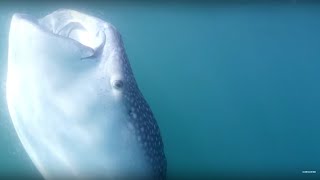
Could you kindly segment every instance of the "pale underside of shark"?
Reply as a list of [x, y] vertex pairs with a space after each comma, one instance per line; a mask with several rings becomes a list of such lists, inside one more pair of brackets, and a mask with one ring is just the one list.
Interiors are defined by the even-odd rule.
[[9, 36], [8, 67], [6, 93], [9, 111], [14, 127], [23, 146], [37, 168], [46, 179], [53, 179], [61, 177], [82, 178], [116, 178], [141, 177], [164, 179], [166, 172], [166, 159], [164, 153], [164, 148], [159, 129], [151, 110], [136, 84], [119, 32], [110, 24], [97, 18], [72, 10], [60, 9], [40, 19], [23, 14], [15, 14], [12, 19]]

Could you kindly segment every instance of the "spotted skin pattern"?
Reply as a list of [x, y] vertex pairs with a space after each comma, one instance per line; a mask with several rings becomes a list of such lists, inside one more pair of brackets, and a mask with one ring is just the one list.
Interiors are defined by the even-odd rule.
[[[161, 137], [160, 131], [153, 114], [147, 102], [140, 91], [136, 82], [134, 78], [132, 70], [126, 54], [123, 46], [118, 46], [120, 52], [115, 54], [119, 55], [123, 57], [118, 57], [118, 61], [119, 60], [123, 69], [124, 78], [113, 83], [113, 87], [121, 91], [123, 100], [125, 104], [128, 111], [129, 120], [128, 124], [128, 128], [133, 131], [139, 144], [144, 151], [145, 157], [147, 158], [146, 160], [150, 165], [154, 173], [155, 179], [166, 179], [167, 161], [164, 152], [164, 146]], [[121, 40], [121, 37], [117, 38]], [[122, 43], [122, 41], [118, 43]]]
[[[145, 175], [150, 179], [166, 179], [167, 161], [164, 152], [164, 147], [158, 125], [150, 108], [139, 89], [126, 54], [120, 33], [111, 25], [102, 21], [71, 10], [59, 10], [39, 20], [42, 29], [52, 37], [59, 36], [59, 42], [65, 42], [60, 36], [67, 38], [73, 29], [78, 30], [82, 27], [92, 27], [97, 34], [104, 35], [99, 46], [90, 46], [94, 52], [90, 53], [87, 48], [77, 46], [81, 51], [81, 62], [89, 66], [88, 71], [81, 69], [80, 74], [86, 74], [88, 78], [81, 79], [83, 83], [74, 83], [87, 90], [80, 91], [75, 97], [72, 93], [66, 92], [66, 100], [60, 102], [46, 100], [39, 103], [30, 103], [34, 106], [16, 106], [24, 116], [15, 120], [18, 125], [29, 125], [15, 127], [22, 132], [22, 138], [27, 137], [24, 144], [31, 159], [35, 160], [38, 169], [48, 178], [56, 179], [56, 174], [64, 174], [68, 177], [87, 177], [102, 169], [104, 177], [118, 177], [132, 175]], [[78, 117], [77, 111], [72, 111], [81, 101], [85, 102], [82, 107], [88, 108], [84, 117], [91, 117], [97, 114], [95, 110], [90, 107], [98, 107], [102, 115], [97, 117], [97, 122], [91, 123], [97, 126], [97, 134], [108, 135], [105, 139], [92, 136], [92, 143], [97, 145], [96, 149], [101, 150], [106, 157], [100, 156], [95, 153], [85, 158], [80, 157], [84, 154], [77, 145], [86, 149], [86, 145], [82, 145], [74, 135], [65, 133], [61, 137], [58, 130], [53, 139], [52, 134], [40, 131], [36, 133], [27, 129], [37, 127], [48, 128], [46, 123], [39, 123], [43, 114], [39, 113], [35, 118], [29, 109], [36, 107], [53, 114], [58, 114], [56, 109], [57, 105], [66, 105], [62, 107], [71, 107], [67, 119], [71, 118], [87, 121]], [[32, 27], [38, 27], [37, 20], [24, 19], [19, 15], [14, 18], [16, 27], [20, 27], [22, 22]], [[116, 133], [106, 131], [102, 125], [106, 119], [111, 127], [116, 127]], [[75, 125], [70, 121], [71, 130], [83, 129], [85, 133], [88, 128], [80, 123]], [[29, 32], [30, 37], [38, 37], [38, 32], [44, 33], [36, 28], [31, 28]], [[46, 137], [45, 142], [52, 145], [53, 149], [58, 151], [47, 151], [47, 146], [43, 146], [41, 137]], [[39, 88], [42, 94], [50, 95], [61, 95], [53, 91], [47, 92], [45, 88]], [[60, 77], [62, 70], [57, 73], [49, 69], [50, 77]], [[105, 143], [109, 145], [117, 141], [116, 145], [106, 149], [100, 145]], [[18, 95], [25, 95], [25, 92], [34, 92], [31, 87], [28, 91], [17, 91]], [[37, 97], [39, 91], [35, 93], [27, 93], [25, 97], [31, 94], [31, 97]], [[35, 126], [31, 126], [30, 119], [24, 117], [33, 117]], [[60, 62], [55, 63], [63, 68], [66, 64]], [[15, 105], [19, 104], [17, 100], [7, 104]], [[85, 88], [89, 84], [98, 89]], [[72, 138], [68, 141], [65, 140], [65, 134]], [[9, 89], [22, 89], [11, 85]], [[72, 152], [73, 156], [59, 152]], [[42, 41], [33, 46], [41, 47]], [[60, 149], [56, 148], [55, 144], [61, 144]], [[16, 100], [13, 93], [10, 100]], [[55, 91], [56, 87], [48, 86]], [[91, 99], [87, 94], [96, 97]], [[83, 92], [87, 98], [81, 97]], [[26, 33], [19, 30], [18, 34]], [[17, 73], [23, 78], [23, 73]], [[26, 118], [28, 123], [22, 123]], [[60, 123], [54, 129], [59, 129]], [[92, 159], [97, 159], [97, 162], [92, 162]], [[152, 178], [148, 176], [151, 170]], [[47, 61], [51, 64], [51, 57]], [[30, 76], [32, 81], [36, 77]], [[64, 78], [57, 78], [63, 82]], [[43, 87], [48, 87], [44, 82]], [[22, 28], [11, 28], [15, 30]], [[11, 34], [11, 38], [16, 37]], [[69, 71], [64, 74], [69, 75]], [[16, 112], [11, 110], [11, 114]], [[64, 115], [61, 119], [63, 123]], [[103, 105], [108, 106], [104, 109]], [[47, 65], [45, 60], [43, 64]], [[67, 67], [73, 64], [69, 63]], [[20, 40], [15, 42], [21, 43]]]

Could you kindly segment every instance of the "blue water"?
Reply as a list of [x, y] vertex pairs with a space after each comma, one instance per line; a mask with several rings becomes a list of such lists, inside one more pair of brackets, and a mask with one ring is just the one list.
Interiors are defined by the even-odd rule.
[[[161, 130], [168, 162], [168, 176], [172, 177], [182, 174], [186, 175], [243, 176], [285, 176], [320, 177], [320, 82], [320, 4], [279, 3], [249, 4], [216, 3], [206, 4], [151, 3], [145, 4], [141, 2], [138, 4], [104, 3], [78, 4], [71, 3], [63, 4], [0, 4], [0, 75], [1, 79], [0, 114], [0, 175], [20, 174], [41, 177], [22, 147], [13, 128], [7, 111], [5, 97], [5, 81], [7, 58], [7, 42], [10, 19], [14, 12], [22, 12], [41, 17], [61, 7], [75, 9], [101, 18], [113, 24], [122, 34], [129, 59], [140, 88], [152, 108]], [[317, 174], [302, 174], [302, 170], [316, 170]]]

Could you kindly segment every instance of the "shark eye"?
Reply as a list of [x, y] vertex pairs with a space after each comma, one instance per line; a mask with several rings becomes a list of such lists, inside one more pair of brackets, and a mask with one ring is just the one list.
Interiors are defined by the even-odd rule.
[[118, 90], [122, 88], [124, 84], [122, 80], [115, 80], [116, 81], [113, 81], [112, 85], [115, 89], [119, 89]]

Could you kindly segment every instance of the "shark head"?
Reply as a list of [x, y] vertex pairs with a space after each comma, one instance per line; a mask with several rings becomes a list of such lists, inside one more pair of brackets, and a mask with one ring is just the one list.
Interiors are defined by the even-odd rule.
[[35, 165], [45, 178], [70, 177], [111, 177], [142, 176], [163, 179], [166, 173], [166, 159], [164, 153], [164, 148], [159, 129], [151, 110], [139, 89], [130, 66], [119, 32], [110, 24], [100, 19], [72, 10], [60, 9], [40, 19], [24, 14], [15, 14], [12, 19], [9, 36], [8, 68], [7, 79], [7, 102], [11, 118], [16, 131], [23, 146]]

